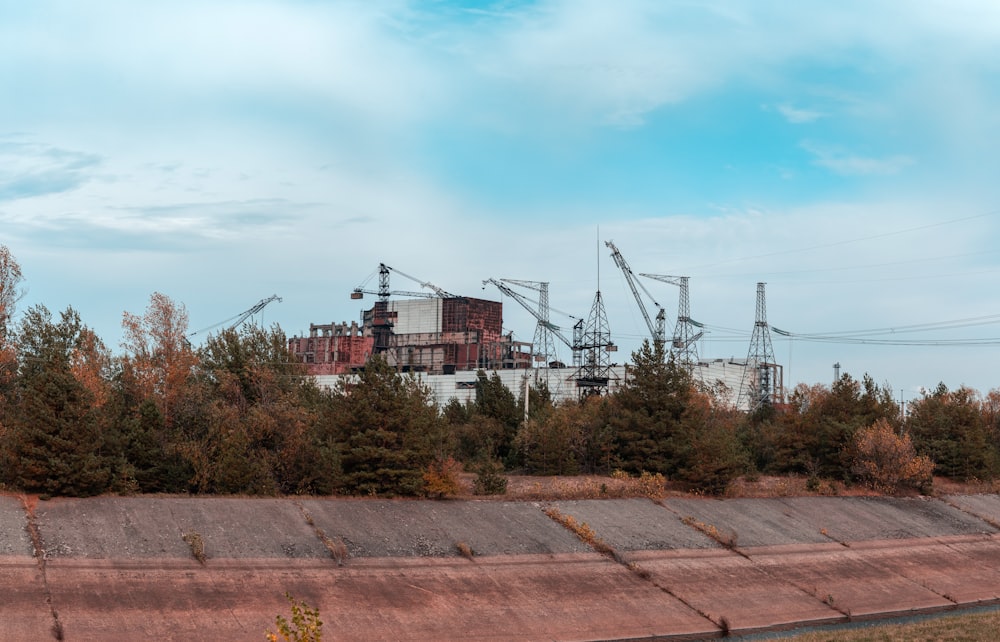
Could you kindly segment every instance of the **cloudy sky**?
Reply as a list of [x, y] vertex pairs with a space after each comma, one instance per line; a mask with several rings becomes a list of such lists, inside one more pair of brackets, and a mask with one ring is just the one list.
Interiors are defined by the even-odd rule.
[[[787, 333], [844, 337], [831, 340], [773, 335], [774, 350], [789, 382], [830, 383], [835, 361], [856, 378], [868, 373], [909, 400], [921, 386], [968, 384], [982, 391], [1000, 386], [1000, 306], [994, 297], [1000, 269], [1000, 108], [1000, 5], [990, 0], [853, 1], [599, 0], [364, 2], [304, 0], [0, 1], [0, 237], [22, 264], [29, 292], [20, 309], [42, 302], [54, 313], [71, 305], [116, 350], [122, 311], [141, 313], [156, 290], [187, 306], [193, 331], [232, 317], [273, 293], [283, 297], [256, 319], [300, 335], [313, 323], [357, 320], [362, 306], [347, 295], [383, 262], [454, 293], [500, 299], [489, 276], [550, 282], [553, 322], [568, 327], [587, 312], [600, 287], [621, 361], [649, 332], [603, 241], [613, 240], [636, 272], [690, 276], [692, 317], [708, 326], [699, 348], [703, 357], [746, 357], [754, 323], [756, 282], [767, 282], [767, 321]], [[532, 340], [534, 319], [505, 298], [505, 326], [519, 339]], [[646, 282], [673, 326], [678, 292], [672, 284]], [[392, 287], [413, 290], [420, 286], [395, 275]]]

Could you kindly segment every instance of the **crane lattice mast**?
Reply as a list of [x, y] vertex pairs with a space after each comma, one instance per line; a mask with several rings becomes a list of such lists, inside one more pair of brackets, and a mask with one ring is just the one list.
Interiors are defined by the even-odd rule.
[[672, 351], [678, 363], [691, 367], [695, 366], [699, 360], [697, 341], [703, 336], [702, 325], [691, 318], [690, 311], [689, 277], [681, 276], [661, 275], [642, 273], [640, 276], [672, 284], [679, 287], [679, 296], [678, 313], [672, 341]]
[[502, 282], [530, 289], [539, 292], [536, 318], [537, 322], [533, 342], [535, 360], [546, 367], [553, 363], [558, 361], [558, 357], [550, 320], [549, 291], [549, 283], [501, 278]]
[[557, 338], [573, 350], [574, 358], [574, 365], [577, 365], [579, 360], [576, 336], [574, 327], [574, 340], [572, 341], [563, 334], [559, 326], [554, 324], [546, 318], [542, 316], [541, 312], [532, 305], [533, 301], [512, 289], [505, 283], [492, 278], [482, 281], [484, 287], [489, 284], [496, 286], [502, 293], [510, 297], [516, 301], [526, 310], [535, 317], [539, 325], [541, 325], [553, 336]]

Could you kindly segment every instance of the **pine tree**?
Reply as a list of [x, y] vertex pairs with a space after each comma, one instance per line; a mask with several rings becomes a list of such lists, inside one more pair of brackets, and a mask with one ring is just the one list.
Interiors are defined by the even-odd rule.
[[110, 462], [102, 450], [103, 442], [92, 393], [73, 374], [71, 360], [85, 330], [77, 313], [70, 308], [63, 312], [59, 323], [54, 323], [48, 310], [40, 305], [28, 310], [19, 327], [19, 370], [13, 416], [5, 435], [12, 458], [7, 474], [11, 482], [24, 491], [55, 495], [84, 496], [100, 493], [107, 488], [110, 480]]
[[347, 491], [359, 494], [402, 495], [420, 495], [423, 489], [423, 474], [434, 460], [435, 448], [444, 428], [429, 390], [410, 375], [400, 375], [380, 357], [370, 359], [355, 381], [342, 385], [336, 393], [334, 401], [337, 412], [335, 416], [342, 453], [343, 484]]

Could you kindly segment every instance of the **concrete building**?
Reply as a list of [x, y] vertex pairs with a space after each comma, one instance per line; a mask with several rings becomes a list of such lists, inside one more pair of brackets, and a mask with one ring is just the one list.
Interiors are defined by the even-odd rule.
[[308, 367], [310, 374], [317, 376], [337, 375], [351, 372], [360, 367], [374, 354], [380, 354], [402, 372], [416, 372], [432, 374], [447, 374], [484, 368], [500, 370], [531, 367], [531, 344], [513, 341], [512, 336], [502, 334], [502, 303], [469, 297], [434, 298], [379, 301], [370, 309], [363, 311], [361, 323], [311, 324], [308, 337], [291, 337], [288, 349]]

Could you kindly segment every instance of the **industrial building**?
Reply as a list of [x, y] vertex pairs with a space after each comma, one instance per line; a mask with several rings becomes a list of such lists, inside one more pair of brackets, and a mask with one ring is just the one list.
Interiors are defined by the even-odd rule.
[[453, 374], [458, 371], [495, 370], [525, 368], [531, 367], [530, 344], [513, 340], [511, 335], [502, 334], [502, 303], [469, 297], [432, 298], [377, 301], [373, 307], [363, 312], [361, 323], [311, 324], [308, 337], [292, 337], [289, 342], [290, 351], [306, 365], [313, 376], [346, 374], [362, 367], [371, 355], [380, 354], [401, 372], [416, 372], [430, 374]]
[[[513, 341], [513, 333], [502, 332], [503, 308], [500, 302], [453, 294], [380, 263], [378, 290], [365, 289], [364, 282], [351, 293], [351, 299], [362, 299], [365, 294], [378, 295], [373, 307], [363, 310], [360, 321], [311, 325], [307, 336], [289, 338], [289, 349], [321, 386], [333, 388], [340, 379], [358, 371], [374, 355], [380, 355], [401, 373], [414, 373], [428, 386], [439, 405], [455, 399], [461, 402], [473, 401], [478, 370], [497, 375], [517, 395], [527, 386], [546, 385], [556, 401], [577, 399], [586, 394], [609, 394], [628, 382], [629, 366], [610, 363], [610, 355], [617, 350], [610, 333], [601, 293], [598, 289], [589, 317], [574, 324], [571, 340], [549, 321], [548, 283], [490, 279], [483, 282], [495, 286], [534, 315], [538, 322], [534, 343]], [[646, 311], [640, 291], [648, 293], [615, 245], [609, 241], [612, 257], [623, 272], [654, 340], [668, 346], [677, 362], [689, 370], [694, 380], [730, 398], [726, 401], [743, 410], [753, 410], [763, 404], [781, 404], [784, 393], [783, 369], [774, 359], [766, 316], [764, 284], [758, 282], [756, 320], [747, 359], [700, 359], [696, 344], [706, 326], [690, 319], [689, 278], [646, 274], [640, 275], [680, 286], [677, 324], [672, 339], [666, 337], [664, 309], [658, 303], [655, 318]], [[392, 290], [389, 286], [390, 271], [402, 275], [434, 293]], [[571, 368], [551, 359], [553, 343], [558, 339], [574, 351]], [[540, 298], [535, 302], [509, 288], [511, 284], [538, 292]]]

